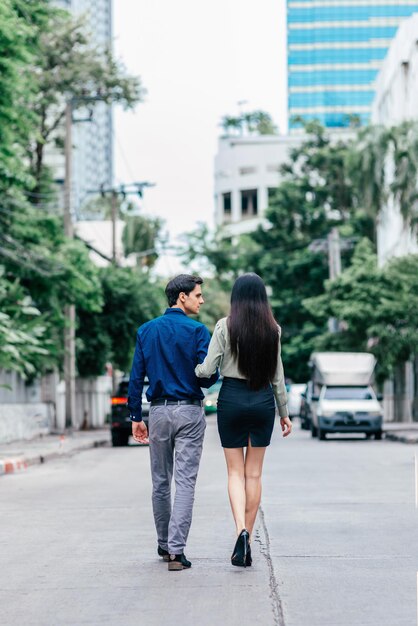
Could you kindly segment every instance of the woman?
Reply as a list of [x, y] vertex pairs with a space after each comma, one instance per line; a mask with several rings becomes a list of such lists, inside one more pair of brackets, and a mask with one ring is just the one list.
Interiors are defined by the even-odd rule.
[[263, 461], [266, 448], [270, 443], [275, 417], [275, 397], [284, 437], [290, 434], [292, 425], [288, 416], [283, 367], [280, 354], [280, 328], [274, 318], [268, 300], [265, 286], [261, 278], [253, 273], [247, 273], [237, 279], [232, 289], [230, 316], [217, 322], [204, 362], [196, 367], [195, 372], [198, 377], [209, 377], [219, 366], [223, 381], [218, 400], [218, 430], [225, 455], [228, 473], [228, 491], [238, 537], [231, 558], [232, 565], [247, 567], [252, 563], [250, 541], [261, 497], [261, 478]]

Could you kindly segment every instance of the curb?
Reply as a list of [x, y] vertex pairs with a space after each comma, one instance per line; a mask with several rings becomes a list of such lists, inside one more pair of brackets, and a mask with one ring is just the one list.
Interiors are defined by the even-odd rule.
[[0, 475], [13, 473], [13, 472], [27, 469], [28, 465], [26, 460], [23, 458], [17, 458], [13, 459], [6, 459], [0, 460]]
[[84, 443], [74, 447], [69, 450], [63, 450], [47, 452], [43, 454], [37, 454], [31, 457], [25, 457], [6, 459], [0, 460], [0, 476], [6, 474], [15, 473], [13, 472], [24, 470], [31, 466], [42, 464], [48, 461], [65, 457], [70, 457], [79, 452], [85, 451], [93, 448], [102, 447], [109, 444], [109, 439], [107, 438]]

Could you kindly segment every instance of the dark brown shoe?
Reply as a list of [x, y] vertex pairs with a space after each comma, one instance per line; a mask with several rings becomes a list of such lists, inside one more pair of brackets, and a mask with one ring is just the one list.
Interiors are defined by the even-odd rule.
[[178, 571], [190, 568], [192, 564], [183, 554], [178, 555], [170, 554], [168, 564], [168, 571]]

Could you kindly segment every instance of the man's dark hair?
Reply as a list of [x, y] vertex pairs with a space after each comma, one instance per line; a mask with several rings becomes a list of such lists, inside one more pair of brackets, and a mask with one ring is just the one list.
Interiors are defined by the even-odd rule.
[[168, 303], [170, 307], [175, 305], [179, 297], [179, 294], [183, 292], [187, 295], [194, 289], [196, 285], [200, 285], [203, 283], [203, 279], [198, 276], [183, 274], [181, 274], [172, 279], [167, 285], [165, 289], [165, 293], [167, 297]]

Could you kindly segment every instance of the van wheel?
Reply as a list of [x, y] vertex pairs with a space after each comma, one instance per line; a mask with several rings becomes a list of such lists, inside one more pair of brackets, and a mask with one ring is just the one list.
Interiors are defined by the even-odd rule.
[[380, 430], [381, 431], [377, 431], [374, 436], [375, 438], [375, 440], [381, 440], [382, 438], [382, 431]]
[[314, 424], [312, 420], [311, 425], [311, 436], [314, 438], [318, 436], [318, 430], [316, 426]]
[[326, 431], [320, 428], [318, 428], [318, 436], [319, 440], [323, 440], [322, 441], [326, 439]]

